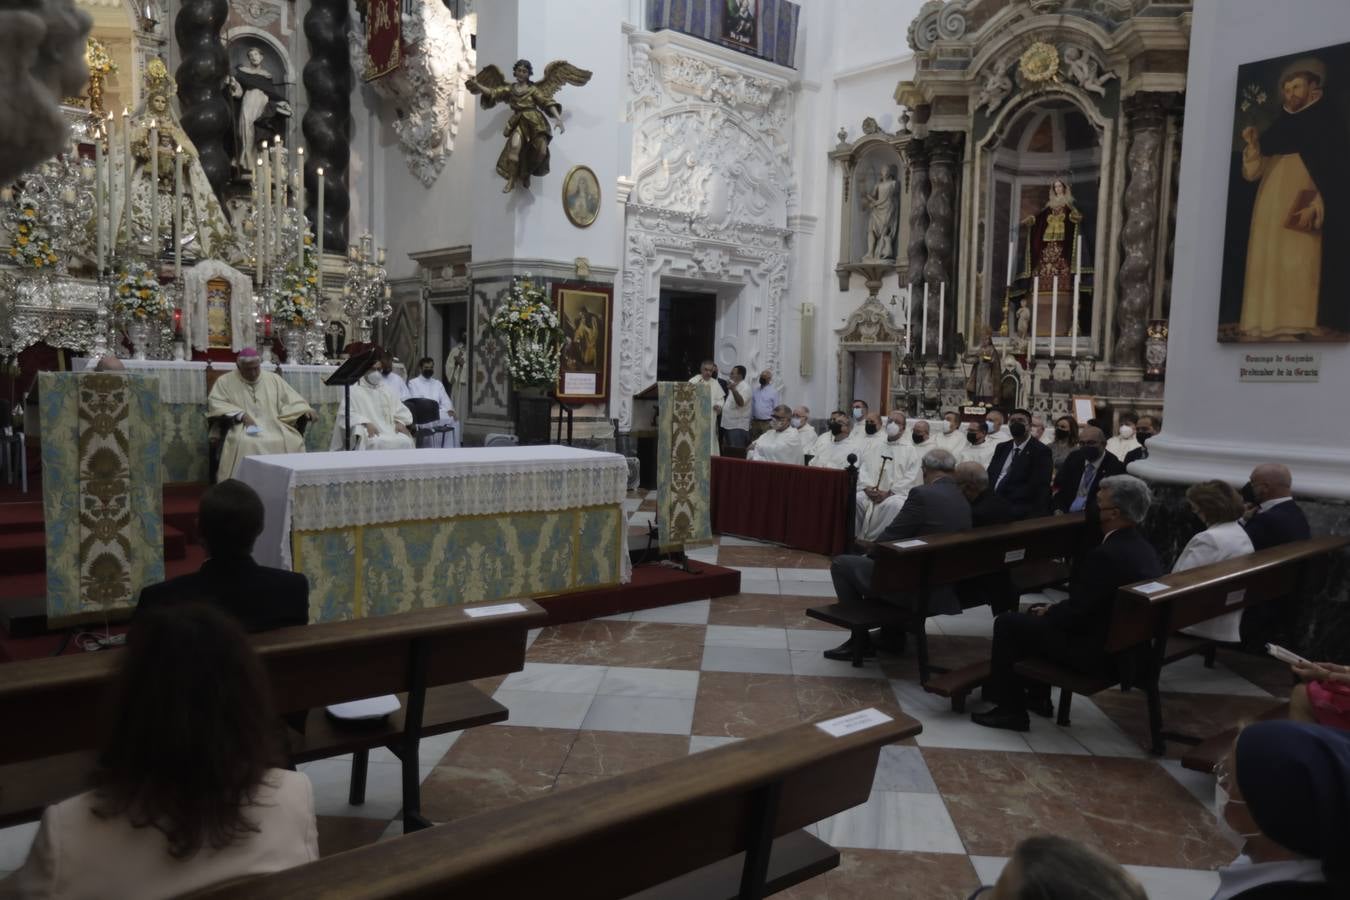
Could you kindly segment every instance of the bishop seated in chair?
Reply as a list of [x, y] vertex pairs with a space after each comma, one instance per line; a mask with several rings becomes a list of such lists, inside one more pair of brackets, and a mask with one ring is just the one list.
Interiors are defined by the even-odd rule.
[[[410, 431], [413, 418], [407, 407], [382, 386], [383, 376], [378, 368], [372, 368], [350, 390], [351, 413], [350, 418], [351, 448], [361, 450], [391, 450], [414, 449], [415, 443]], [[337, 411], [336, 425], [330, 450], [343, 449], [343, 431], [347, 426], [346, 398]]]
[[208, 418], [214, 420], [220, 418], [233, 420], [233, 425], [224, 432], [218, 476], [222, 481], [233, 477], [239, 463], [245, 456], [305, 452], [304, 438], [297, 426], [301, 419], [315, 419], [314, 411], [298, 392], [275, 373], [263, 371], [260, 356], [252, 347], [240, 351], [235, 370], [222, 376], [215, 382], [208, 399]]

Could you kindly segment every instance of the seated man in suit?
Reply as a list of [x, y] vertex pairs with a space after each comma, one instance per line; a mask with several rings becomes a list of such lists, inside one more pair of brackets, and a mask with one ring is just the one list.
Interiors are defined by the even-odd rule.
[[211, 486], [201, 495], [197, 528], [209, 556], [199, 571], [146, 587], [140, 593], [136, 613], [167, 604], [192, 601], [205, 601], [236, 617], [250, 633], [308, 623], [308, 581], [302, 574], [257, 565], [251, 557], [254, 544], [264, 527], [264, 508], [258, 494], [244, 482], [228, 479]]
[[[1026, 613], [1006, 612], [995, 620], [989, 689], [998, 704], [993, 710], [972, 714], [972, 721], [985, 727], [1029, 731], [1028, 686], [1014, 671], [1015, 662], [1031, 657], [1043, 657], [1086, 674], [1108, 674], [1114, 671], [1114, 660], [1104, 652], [1116, 590], [1123, 585], [1158, 577], [1164, 570], [1155, 551], [1136, 527], [1145, 520], [1152, 499], [1149, 489], [1142, 480], [1130, 475], [1116, 475], [1101, 481], [1097, 506], [1104, 536], [1100, 545], [1088, 553], [1070, 582], [1070, 598], [1052, 606], [1036, 605]], [[1038, 685], [1030, 705], [1035, 712], [1048, 717], [1053, 714], [1048, 686]]]
[[1102, 479], [1124, 473], [1123, 464], [1112, 455], [1104, 453], [1105, 437], [1100, 428], [1093, 426], [1085, 426], [1079, 432], [1079, 447], [1067, 456], [1054, 481], [1052, 507], [1055, 512], [1077, 512], [1096, 506], [1095, 500], [1097, 489]]
[[[971, 512], [969, 504], [952, 478], [956, 465], [954, 457], [945, 450], [931, 450], [923, 458], [921, 464], [923, 483], [909, 491], [904, 505], [877, 539], [877, 543], [887, 543], [930, 534], [948, 533], [967, 530], [971, 527]], [[840, 555], [831, 562], [831, 575], [838, 599], [843, 603], [858, 602], [873, 595], [871, 589], [875, 560], [865, 555]], [[951, 588], [937, 588], [930, 597], [930, 611], [936, 614], [957, 614], [962, 609]], [[824, 652], [826, 658], [844, 660], [852, 659], [852, 639], [840, 646]], [[912, 599], [904, 594], [882, 594], [879, 599], [906, 608], [911, 607]], [[882, 635], [886, 639], [902, 640], [902, 636]], [[869, 647], [865, 653], [872, 655], [876, 652]]]
[[1019, 409], [1012, 413], [1007, 427], [1012, 438], [997, 445], [987, 469], [989, 481], [993, 484], [995, 493], [1007, 500], [1018, 519], [1050, 515], [1051, 485], [1053, 466], [1053, 455], [1051, 450], [1030, 434], [1030, 411]]
[[1292, 497], [1292, 474], [1286, 466], [1276, 463], [1258, 465], [1250, 475], [1250, 493], [1255, 502], [1254, 507], [1246, 518], [1245, 527], [1256, 551], [1283, 544], [1310, 538], [1310, 529], [1305, 515]]
[[[972, 527], [977, 528], [1012, 523], [1018, 518], [1010, 504], [990, 487], [987, 471], [976, 462], [962, 462], [957, 465], [954, 479], [971, 505]], [[987, 603], [996, 614], [1016, 603], [1011, 590], [1011, 582], [1007, 572], [996, 572], [963, 581], [955, 587], [963, 608]]]
[[1139, 446], [1128, 453], [1124, 460], [1127, 470], [1131, 463], [1141, 459], [1147, 459], [1149, 454], [1146, 442], [1161, 431], [1161, 419], [1154, 416], [1145, 415], [1140, 417], [1138, 421], [1135, 436]]

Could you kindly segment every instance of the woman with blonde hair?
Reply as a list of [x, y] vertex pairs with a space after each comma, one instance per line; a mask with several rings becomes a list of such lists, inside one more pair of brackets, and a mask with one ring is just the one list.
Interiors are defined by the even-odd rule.
[[[1187, 504], [1207, 527], [1191, 538], [1174, 565], [1173, 573], [1214, 563], [1253, 552], [1253, 545], [1240, 520], [1244, 510], [1242, 498], [1234, 488], [1223, 481], [1209, 480], [1192, 486], [1186, 493]], [[1185, 634], [1226, 643], [1239, 642], [1239, 628], [1242, 612], [1238, 610], [1184, 629]]]

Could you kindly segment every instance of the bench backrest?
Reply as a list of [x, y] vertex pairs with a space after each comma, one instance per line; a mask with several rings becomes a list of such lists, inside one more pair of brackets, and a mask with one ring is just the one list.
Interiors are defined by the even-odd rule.
[[[521, 609], [498, 615], [473, 616], [472, 611], [509, 605], [498, 602], [446, 607], [349, 621], [290, 627], [255, 635], [251, 639], [267, 671], [278, 713], [284, 713], [408, 690], [415, 658], [425, 660], [425, 686], [452, 684], [522, 668], [527, 630], [545, 623], [548, 614], [531, 601], [514, 601]], [[9, 663], [0, 668], [0, 721], [5, 723], [7, 738], [0, 742], [0, 765], [88, 749], [99, 740], [97, 725], [103, 715], [121, 654], [114, 651]]]
[[930, 587], [957, 583], [976, 576], [1003, 571], [1019, 563], [1071, 555], [1086, 522], [1082, 512], [1028, 519], [1005, 525], [988, 526], [955, 533], [929, 535], [906, 541], [877, 544], [873, 588], [890, 591], [917, 592], [925, 583]]
[[248, 896], [250, 900], [340, 895], [345, 898], [406, 897], [522, 897], [583, 896], [597, 900], [622, 897], [749, 850], [762, 825], [775, 838], [867, 800], [881, 747], [920, 732], [918, 723], [904, 715], [837, 738], [809, 723], [764, 737], [745, 741], [342, 853], [243, 884], [234, 883], [196, 896]]
[[1204, 566], [1125, 586], [1119, 589], [1113, 608], [1106, 650], [1115, 653], [1152, 640], [1163, 627], [1170, 632], [1206, 621], [1227, 613], [1279, 598], [1299, 589], [1303, 567], [1350, 543], [1350, 536], [1328, 536], [1285, 544]]

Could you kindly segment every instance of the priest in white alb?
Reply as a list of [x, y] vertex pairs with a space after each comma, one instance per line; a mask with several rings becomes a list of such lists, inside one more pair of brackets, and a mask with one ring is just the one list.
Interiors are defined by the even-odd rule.
[[900, 423], [892, 421], [887, 424], [887, 439], [882, 445], [870, 447], [860, 467], [856, 505], [855, 535], [864, 540], [874, 540], [886, 527], [903, 506], [911, 488], [922, 482], [920, 455], [915, 446], [903, 440], [905, 436]]
[[222, 437], [211, 438], [222, 441], [218, 480], [233, 478], [242, 457], [256, 455], [305, 452], [304, 439], [298, 429], [299, 420], [314, 420], [315, 412], [297, 391], [276, 374], [262, 370], [261, 360], [256, 350], [249, 346], [239, 353], [235, 371], [226, 373], [215, 382], [208, 399], [207, 418], [229, 417], [239, 423], [227, 429]]
[[[360, 450], [391, 450], [414, 449], [415, 443], [410, 431], [412, 416], [407, 407], [382, 386], [383, 376], [378, 368], [372, 368], [350, 390], [352, 448]], [[331, 449], [338, 450], [343, 446], [343, 431], [346, 426], [346, 398], [338, 408]]]
[[409, 398], [433, 400], [438, 404], [439, 417], [436, 421], [424, 424], [447, 427], [452, 429], [433, 435], [433, 446], [444, 448], [451, 448], [460, 446], [458, 424], [453, 404], [442, 382], [435, 377], [434, 362], [431, 357], [423, 357], [418, 364], [418, 375], [407, 382], [407, 389]]
[[779, 405], [773, 408], [770, 418], [770, 428], [761, 434], [751, 443], [748, 453], [748, 459], [803, 465], [804, 453], [798, 431], [790, 426], [791, 410], [785, 405]]

